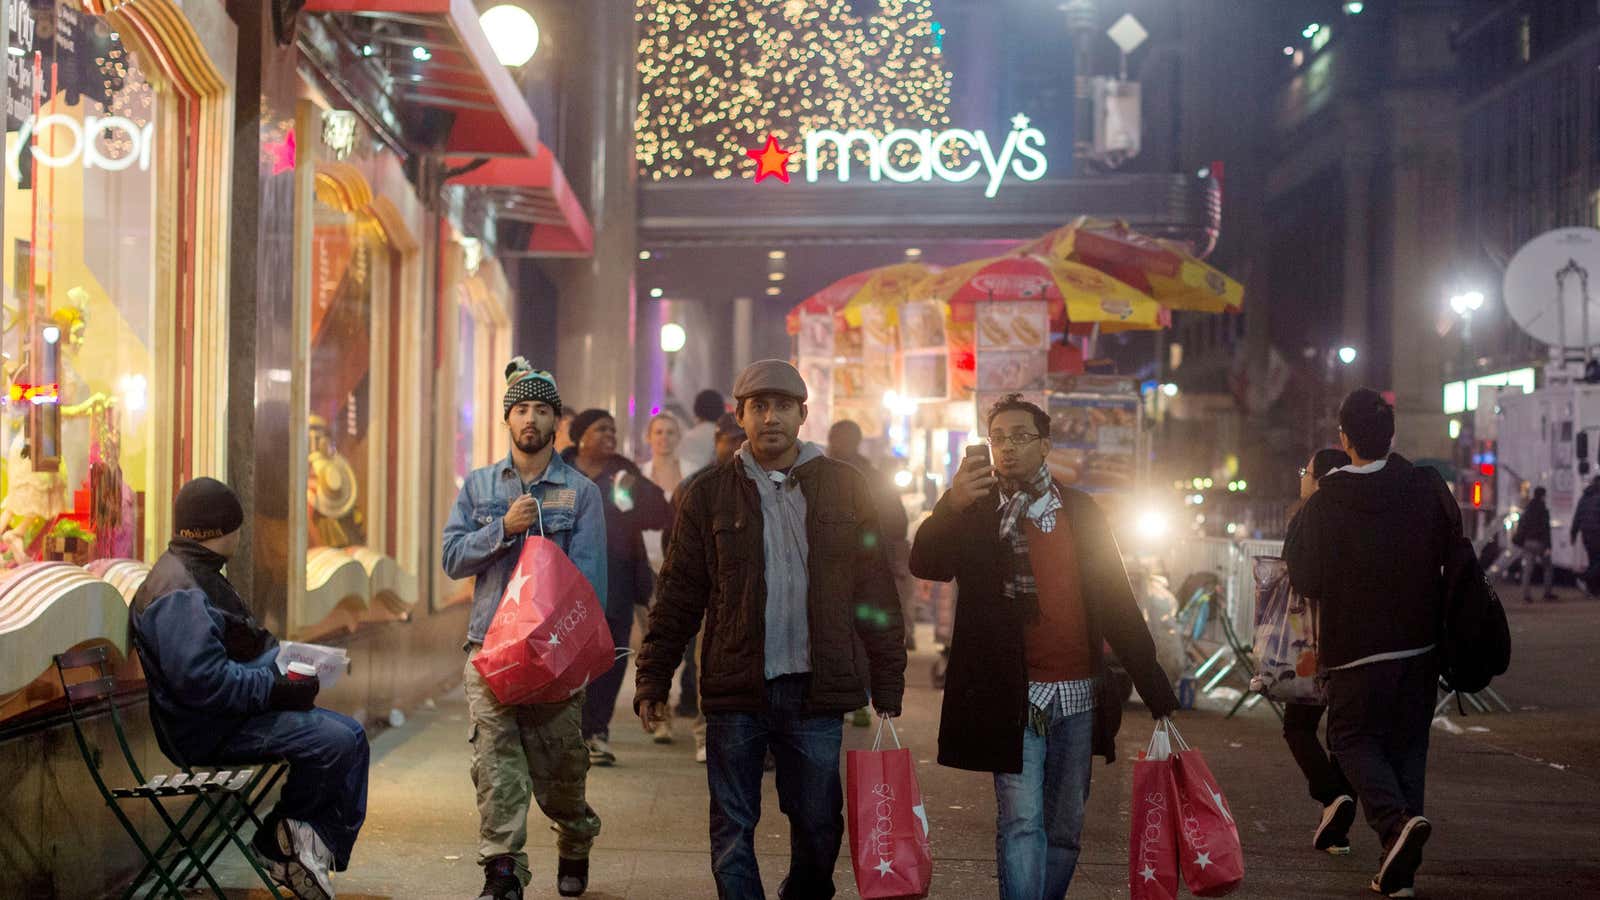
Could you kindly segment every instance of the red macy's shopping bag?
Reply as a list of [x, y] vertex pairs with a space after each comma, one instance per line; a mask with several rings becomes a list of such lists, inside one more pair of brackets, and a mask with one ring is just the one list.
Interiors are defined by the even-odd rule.
[[[847, 806], [852, 862], [859, 894], [865, 900], [926, 897], [931, 883], [932, 865], [928, 821], [909, 750], [901, 748], [891, 722], [883, 718], [872, 751], [847, 751]], [[879, 750], [884, 724], [888, 725], [897, 745], [895, 750]]]
[[1199, 751], [1189, 748], [1169, 721], [1167, 726], [1176, 745], [1173, 755], [1173, 766], [1177, 789], [1179, 821], [1179, 856], [1184, 880], [1191, 892], [1200, 897], [1219, 897], [1230, 893], [1242, 883], [1244, 872], [1242, 846], [1235, 822], [1218, 785]]
[[1133, 765], [1129, 866], [1130, 894], [1132, 900], [1176, 900], [1179, 885], [1176, 788], [1169, 739], [1163, 724], [1156, 727], [1149, 747]]
[[616, 658], [612, 637], [593, 587], [557, 544], [531, 535], [524, 540], [520, 556], [486, 634], [482, 648], [472, 662], [500, 704], [519, 705], [565, 701], [612, 667]]

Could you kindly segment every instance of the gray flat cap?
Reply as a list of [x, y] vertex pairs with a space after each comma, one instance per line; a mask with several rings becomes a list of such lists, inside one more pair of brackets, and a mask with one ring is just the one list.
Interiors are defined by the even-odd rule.
[[802, 402], [808, 399], [807, 387], [800, 373], [789, 362], [779, 359], [767, 359], [752, 363], [738, 377], [734, 384], [733, 395], [737, 401], [761, 394], [776, 394], [792, 397]]

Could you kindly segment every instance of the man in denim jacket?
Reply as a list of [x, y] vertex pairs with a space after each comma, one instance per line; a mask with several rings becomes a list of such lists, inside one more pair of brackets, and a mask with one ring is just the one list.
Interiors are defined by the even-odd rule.
[[478, 653], [518, 559], [525, 534], [541, 535], [557, 544], [590, 581], [602, 603], [606, 595], [606, 528], [600, 493], [595, 485], [553, 453], [553, 438], [562, 407], [554, 378], [518, 357], [507, 366], [504, 412], [513, 447], [507, 459], [472, 472], [461, 488], [443, 535], [443, 567], [452, 579], [476, 578], [468, 635], [464, 684], [472, 721], [473, 776], [480, 816], [479, 862], [485, 867], [485, 883], [479, 900], [519, 900], [530, 876], [525, 844], [530, 798], [536, 798], [558, 834], [558, 893], [577, 897], [586, 890], [589, 851], [601, 823], [585, 798], [589, 757], [581, 736], [582, 691], [561, 703], [509, 706], [498, 703], [470, 660]]

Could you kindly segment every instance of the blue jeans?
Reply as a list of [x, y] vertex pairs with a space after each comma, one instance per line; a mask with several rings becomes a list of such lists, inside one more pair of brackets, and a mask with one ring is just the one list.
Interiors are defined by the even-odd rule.
[[775, 759], [780, 810], [790, 819], [792, 863], [778, 894], [785, 900], [826, 900], [834, 895], [833, 873], [844, 829], [842, 788], [839, 771], [842, 719], [837, 713], [807, 715], [804, 711], [810, 676], [781, 676], [767, 682], [767, 710], [761, 713], [708, 713], [707, 752], [712, 866], [720, 900], [764, 900], [754, 845], [754, 833], [759, 820], [764, 759], [770, 747]]
[[206, 765], [239, 765], [280, 758], [287, 760], [289, 767], [278, 802], [269, 818], [299, 820], [311, 826], [333, 854], [335, 871], [345, 871], [358, 833], [365, 819], [370, 748], [363, 727], [351, 718], [322, 708], [309, 711], [277, 711], [250, 717], [236, 733], [221, 745], [214, 760], [207, 760]]
[[1059, 704], [1052, 703], [1052, 710], [1046, 714], [1047, 734], [1041, 735], [1025, 725], [1023, 740], [1023, 766], [1020, 774], [997, 773], [994, 777], [997, 806], [997, 862], [1001, 900], [1058, 900], [1065, 897], [1079, 858], [1081, 833], [1090, 783], [1094, 711], [1062, 717]]

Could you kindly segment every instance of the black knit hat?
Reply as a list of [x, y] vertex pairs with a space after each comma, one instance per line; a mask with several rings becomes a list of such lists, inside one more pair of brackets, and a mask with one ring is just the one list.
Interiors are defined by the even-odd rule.
[[561, 416], [562, 406], [554, 376], [549, 371], [535, 370], [523, 356], [517, 356], [506, 366], [505, 373], [507, 388], [503, 400], [503, 418], [508, 418], [511, 409], [519, 403], [531, 401], [543, 402], [551, 406], [557, 416]]
[[600, 409], [587, 409], [575, 416], [569, 427], [569, 438], [573, 445], [580, 444], [583, 435], [588, 429], [601, 420], [613, 417], [608, 411]]
[[227, 485], [210, 477], [200, 477], [189, 482], [180, 489], [174, 501], [174, 533], [179, 537], [197, 541], [212, 540], [232, 533], [243, 527], [244, 513], [238, 495]]

